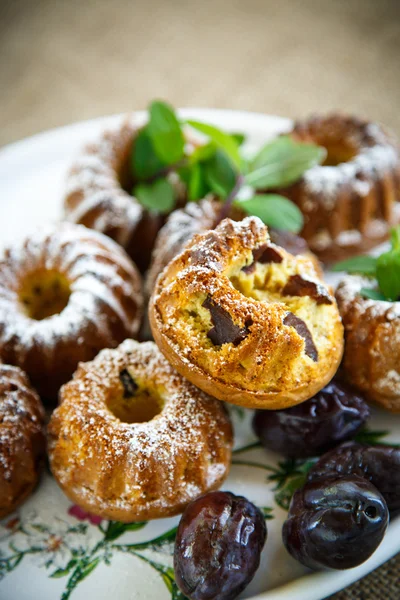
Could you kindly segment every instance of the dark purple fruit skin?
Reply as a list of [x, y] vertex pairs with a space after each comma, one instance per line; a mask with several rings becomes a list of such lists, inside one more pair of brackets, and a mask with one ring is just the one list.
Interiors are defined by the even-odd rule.
[[289, 510], [288, 518], [283, 525], [283, 541], [290, 554], [301, 563], [312, 569], [346, 569], [355, 567], [369, 558], [382, 541], [388, 524], [388, 510], [384, 499], [377, 489], [365, 479], [353, 477], [322, 479], [310, 482], [295, 492]]
[[364, 478], [372, 483], [380, 492], [386, 501], [389, 511], [396, 512], [400, 510], [400, 448], [380, 445], [372, 446], [366, 446], [353, 442], [347, 442], [323, 455], [310, 471], [308, 475], [308, 480], [313, 481], [321, 478], [354, 475]]
[[257, 410], [253, 420], [253, 429], [265, 448], [293, 458], [311, 457], [326, 451], [337, 444], [354, 436], [369, 418], [370, 412], [367, 404], [349, 388], [341, 383], [332, 381], [311, 399], [288, 409], [275, 411]]
[[259, 565], [261, 552], [266, 540], [267, 532], [264, 518], [260, 510], [245, 498], [228, 492], [217, 491], [209, 493], [190, 503], [184, 512], [178, 527], [175, 545], [174, 559], [175, 579], [180, 591], [191, 600], [233, 600], [246, 587], [253, 577]]

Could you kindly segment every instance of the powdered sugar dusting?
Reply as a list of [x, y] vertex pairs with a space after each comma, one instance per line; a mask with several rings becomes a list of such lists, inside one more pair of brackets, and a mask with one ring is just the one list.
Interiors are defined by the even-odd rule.
[[[37, 476], [35, 463], [41, 459], [41, 454], [38, 449], [40, 443], [44, 453], [44, 413], [39, 398], [31, 388], [26, 376], [19, 368], [6, 365], [0, 365], [0, 500], [0, 513], [3, 508], [4, 497], [8, 502], [22, 492], [17, 487]], [[25, 460], [21, 465], [21, 452], [25, 452]], [[22, 469], [22, 473], [18, 474], [18, 469]], [[32, 470], [27, 474], [26, 469]]]
[[[69, 347], [69, 354], [76, 352], [76, 361], [71, 367], [71, 375], [80, 358], [88, 357], [88, 351], [79, 340], [85, 340], [92, 348], [92, 357], [104, 346], [116, 346], [124, 337], [136, 335], [140, 325], [142, 298], [139, 274], [130, 260], [118, 245], [108, 238], [96, 232], [77, 225], [62, 224], [56, 229], [46, 228], [35, 233], [28, 239], [5, 251], [3, 259], [0, 263], [0, 354], [6, 361], [18, 364], [27, 370], [34, 381], [38, 375], [36, 367], [30, 374], [29, 357], [33, 350], [41, 357], [42, 377], [51, 377], [54, 370], [63, 372], [65, 365], [58, 365], [59, 355]], [[19, 302], [19, 289], [27, 277], [42, 270], [53, 271], [61, 274], [68, 280], [71, 291], [67, 306], [62, 312], [42, 320], [29, 319]]]
[[334, 166], [324, 166], [318, 165], [306, 171], [303, 177], [306, 189], [311, 196], [316, 198], [323, 204], [326, 209], [331, 210], [336, 204], [338, 194], [344, 186], [352, 186], [360, 196], [366, 196], [370, 190], [370, 181], [374, 182], [389, 170], [394, 169], [399, 161], [398, 153], [395, 148], [388, 145], [378, 145], [362, 149], [351, 161]]
[[[105, 515], [116, 514], [123, 519], [174, 514], [181, 506], [208, 489], [216, 486], [227, 473], [232, 443], [232, 436], [228, 418], [221, 404], [198, 390], [174, 371], [152, 342], [140, 344], [127, 339], [117, 350], [103, 350], [92, 363], [82, 364], [72, 381], [63, 388], [61, 393], [62, 405], [55, 411], [50, 424], [50, 458], [53, 472], [64, 488], [78, 501]], [[112, 414], [106, 406], [106, 398], [111, 393], [117, 393], [121, 388], [119, 373], [127, 368], [131, 376], [141, 382], [147, 381], [161, 391], [165, 404], [161, 413], [147, 423], [124, 423]]]

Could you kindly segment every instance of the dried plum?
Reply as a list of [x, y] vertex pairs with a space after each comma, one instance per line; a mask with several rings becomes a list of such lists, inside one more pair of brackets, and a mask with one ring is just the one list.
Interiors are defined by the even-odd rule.
[[174, 565], [176, 583], [183, 594], [191, 600], [233, 600], [246, 587], [253, 577], [259, 565], [261, 552], [266, 540], [267, 531], [264, 518], [260, 510], [245, 498], [231, 493], [218, 491], [209, 493], [190, 503], [184, 512], [180, 521], [175, 542]]
[[283, 540], [287, 549], [293, 557], [306, 566], [315, 569], [327, 568], [338, 569], [346, 569], [355, 567], [369, 558], [382, 541], [388, 524], [388, 511], [384, 498], [376, 488], [367, 480], [356, 477], [325, 478], [309, 482], [294, 494], [289, 510], [288, 517], [283, 526]]
[[308, 480], [313, 481], [321, 478], [354, 475], [365, 478], [377, 488], [385, 499], [389, 510], [393, 512], [400, 510], [400, 448], [382, 445], [372, 446], [365, 446], [361, 444], [349, 442], [341, 445], [323, 455], [310, 471], [308, 475]]
[[353, 437], [365, 423], [369, 417], [370, 411], [365, 401], [348, 387], [336, 381], [332, 381], [309, 400], [288, 409], [273, 411], [258, 410], [255, 414], [253, 421], [253, 427], [256, 434], [265, 448], [282, 454], [286, 456], [295, 458], [316, 456], [338, 444]]

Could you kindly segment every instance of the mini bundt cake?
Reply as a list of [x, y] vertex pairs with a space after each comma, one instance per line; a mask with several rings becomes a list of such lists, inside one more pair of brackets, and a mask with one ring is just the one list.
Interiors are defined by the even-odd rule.
[[130, 118], [126, 118], [120, 125], [103, 132], [98, 141], [85, 147], [81, 155], [71, 169], [67, 178], [67, 191], [65, 201], [65, 212], [67, 220], [89, 227], [107, 235], [123, 246], [142, 272], [147, 267], [156, 236], [163, 222], [163, 216], [146, 210], [132, 195], [133, 180], [131, 172], [130, 160], [133, 144], [138, 134], [138, 129]]
[[44, 462], [46, 446], [45, 429], [45, 414], [40, 399], [31, 386], [25, 373], [17, 367], [0, 364], [0, 520], [12, 512], [18, 505], [28, 497], [35, 487], [39, 479], [41, 468]]
[[339, 365], [343, 349], [343, 329], [334, 297], [330, 290], [318, 276], [312, 261], [304, 256], [294, 256], [270, 242], [267, 228], [257, 217], [248, 217], [238, 223], [226, 218], [214, 230], [195, 236], [190, 244], [167, 266], [159, 277], [150, 301], [149, 314], [152, 331], [159, 348], [175, 368], [193, 384], [220, 399], [252, 408], [282, 408], [293, 405], [311, 397], [332, 378]]
[[339, 285], [336, 292], [336, 296], [344, 327], [345, 335], [345, 349], [342, 367], [347, 380], [353, 385], [364, 393], [368, 399], [381, 405], [388, 410], [395, 412], [400, 412], [400, 367], [399, 363], [400, 341], [400, 302], [395, 302], [367, 299], [360, 295], [361, 288], [371, 288], [371, 280], [364, 277], [353, 275], [347, 275]]
[[390, 227], [400, 222], [400, 156], [397, 142], [378, 125], [352, 117], [335, 114], [325, 117], [315, 117], [295, 123], [291, 136], [297, 141], [315, 143], [326, 148], [327, 156], [325, 163], [309, 169], [297, 183], [278, 191], [296, 203], [304, 214], [305, 222], [301, 235], [305, 238], [313, 252], [326, 262], [332, 262], [370, 249], [388, 238]]
[[45, 229], [5, 250], [4, 255], [0, 262], [0, 359], [7, 363], [17, 365], [27, 372], [34, 386], [42, 397], [49, 400], [54, 400], [61, 385], [70, 379], [79, 362], [92, 359], [102, 348], [115, 346], [128, 337], [134, 337], [139, 331], [143, 302], [140, 276], [130, 259], [118, 245], [105, 236], [82, 226], [61, 223], [57, 228]]
[[56, 479], [69, 498], [85, 509], [104, 518], [127, 522], [164, 517], [180, 513], [188, 503], [202, 494], [219, 486], [228, 473], [232, 446], [232, 431], [228, 415], [223, 405], [194, 387], [174, 370], [152, 342], [141, 343], [127, 340], [115, 350], [103, 350], [94, 361], [80, 365], [72, 381], [65, 385], [60, 392], [61, 403], [52, 415], [49, 426], [49, 456], [51, 469]]
[[[180, 253], [195, 234], [202, 233], [214, 228], [221, 222], [224, 209], [224, 204], [215, 199], [205, 198], [198, 203], [190, 202], [183, 208], [173, 211], [157, 236], [149, 269], [146, 278], [146, 289], [148, 296], [153, 291], [157, 277], [175, 256]], [[304, 239], [290, 232], [271, 229], [269, 231], [272, 242], [284, 248], [292, 254], [305, 254], [314, 260], [317, 271], [322, 274], [322, 270], [316, 258], [310, 251]], [[244, 212], [235, 207], [230, 212], [229, 217], [234, 220], [241, 220], [246, 216]]]

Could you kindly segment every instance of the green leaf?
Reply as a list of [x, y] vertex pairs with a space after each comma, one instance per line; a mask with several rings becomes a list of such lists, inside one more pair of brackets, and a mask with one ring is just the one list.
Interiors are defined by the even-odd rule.
[[233, 139], [234, 139], [238, 146], [240, 146], [245, 142], [246, 138], [246, 137], [243, 133], [237, 132], [236, 133], [232, 133], [230, 134]]
[[215, 145], [226, 153], [236, 168], [240, 171], [241, 163], [241, 159], [238, 148], [238, 145], [235, 139], [230, 135], [214, 126], [201, 122], [193, 120], [188, 120], [187, 124], [209, 137], [215, 144]]
[[212, 157], [215, 153], [217, 148], [213, 141], [208, 143], [198, 146], [189, 157], [190, 164], [196, 163], [205, 161]]
[[359, 274], [371, 277], [374, 277], [376, 273], [376, 258], [371, 256], [365, 255], [356, 256], [337, 263], [331, 267], [331, 270], [335, 272], [343, 271], [352, 274]]
[[285, 510], [288, 510], [294, 492], [305, 484], [307, 477], [309, 471], [315, 463], [317, 459], [298, 460], [292, 459], [288, 459], [278, 463], [279, 469], [275, 473], [268, 476], [268, 480], [277, 482], [275, 489], [275, 500], [278, 505]]
[[303, 226], [303, 216], [299, 208], [293, 202], [282, 196], [275, 194], [260, 194], [248, 199], [244, 199], [236, 200], [235, 203], [239, 206], [249, 215], [257, 216], [267, 225], [279, 229], [289, 231], [295, 233], [299, 233]]
[[79, 581], [83, 580], [85, 578], [96, 568], [99, 563], [101, 559], [101, 557], [96, 557], [96, 558], [87, 564], [82, 568]]
[[119, 550], [123, 552], [135, 553], [139, 550], [146, 550], [150, 549], [156, 551], [165, 546], [169, 544], [173, 544], [175, 540], [177, 529], [177, 527], [175, 527], [157, 537], [147, 541], [132, 544], [128, 544], [115, 546]]
[[380, 430], [371, 430], [367, 428], [362, 428], [356, 435], [354, 439], [357, 442], [361, 444], [371, 445], [382, 444], [382, 438], [386, 437], [389, 433], [388, 431]]
[[154, 176], [158, 173], [165, 167], [165, 163], [160, 160], [156, 153], [151, 140], [148, 134], [147, 128], [143, 128], [138, 134], [132, 146], [131, 163], [131, 167], [134, 178], [138, 180], [144, 180]]
[[60, 578], [65, 576], [68, 575], [72, 568], [77, 564], [77, 561], [78, 560], [74, 559], [70, 561], [64, 569], [60, 568], [53, 572], [50, 576], [52, 578]]
[[187, 183], [188, 193], [188, 197], [189, 201], [196, 201], [202, 198], [209, 192], [210, 188], [205, 175], [205, 170], [202, 164], [196, 162], [189, 171], [189, 177]]
[[398, 226], [392, 229], [391, 230], [391, 235], [390, 239], [393, 251], [394, 250], [400, 250], [400, 226]]
[[307, 170], [323, 161], [326, 155], [326, 149], [312, 144], [296, 143], [287, 136], [283, 136], [278, 138], [263, 148], [255, 158], [251, 166], [250, 172], [245, 177], [246, 183], [257, 189], [264, 189], [288, 186], [298, 180], [303, 174]]
[[379, 286], [379, 287], [386, 299], [393, 301], [397, 301], [400, 296], [400, 252], [397, 250], [391, 250], [379, 256], [376, 261], [376, 276]]
[[175, 195], [173, 187], [171, 183], [165, 179], [160, 179], [150, 184], [141, 183], [134, 187], [133, 194], [145, 208], [151, 211], [161, 213], [161, 214], [168, 213], [175, 207]]
[[249, 163], [251, 172], [259, 169], [274, 162], [285, 160], [286, 156], [294, 150], [292, 149], [296, 146], [296, 142], [288, 135], [282, 135], [263, 146], [256, 155]]
[[360, 290], [360, 295], [365, 298], [380, 301], [385, 301], [386, 297], [378, 290], [372, 288], [368, 288], [362, 287]]
[[136, 531], [142, 529], [147, 523], [146, 521], [142, 522], [126, 523], [115, 521], [109, 521], [107, 528], [105, 532], [105, 541], [114, 541], [123, 534], [128, 531]]
[[184, 136], [178, 119], [172, 107], [167, 103], [160, 101], [153, 101], [150, 106], [149, 111], [149, 120], [147, 129], [156, 153], [159, 158], [167, 164], [171, 164], [177, 162], [183, 157], [184, 151]]
[[213, 192], [218, 196], [225, 199], [235, 186], [237, 179], [237, 173], [225, 153], [220, 150], [217, 150], [214, 156], [204, 164], [204, 173], [206, 181]]
[[259, 508], [263, 515], [265, 520], [270, 520], [274, 518], [273, 512], [273, 508], [271, 507], [259, 507]]
[[293, 495], [296, 490], [301, 488], [306, 482], [307, 476], [303, 474], [291, 477], [281, 488], [276, 490], [275, 497], [275, 501], [282, 509], [287, 510], [289, 509], [290, 503]]
[[400, 447], [400, 444], [389, 442], [384, 441], [384, 439], [389, 433], [389, 431], [379, 430], [370, 430], [366, 427], [359, 431], [355, 437], [355, 441], [361, 444], [368, 445], [380, 445], [398, 448]]

